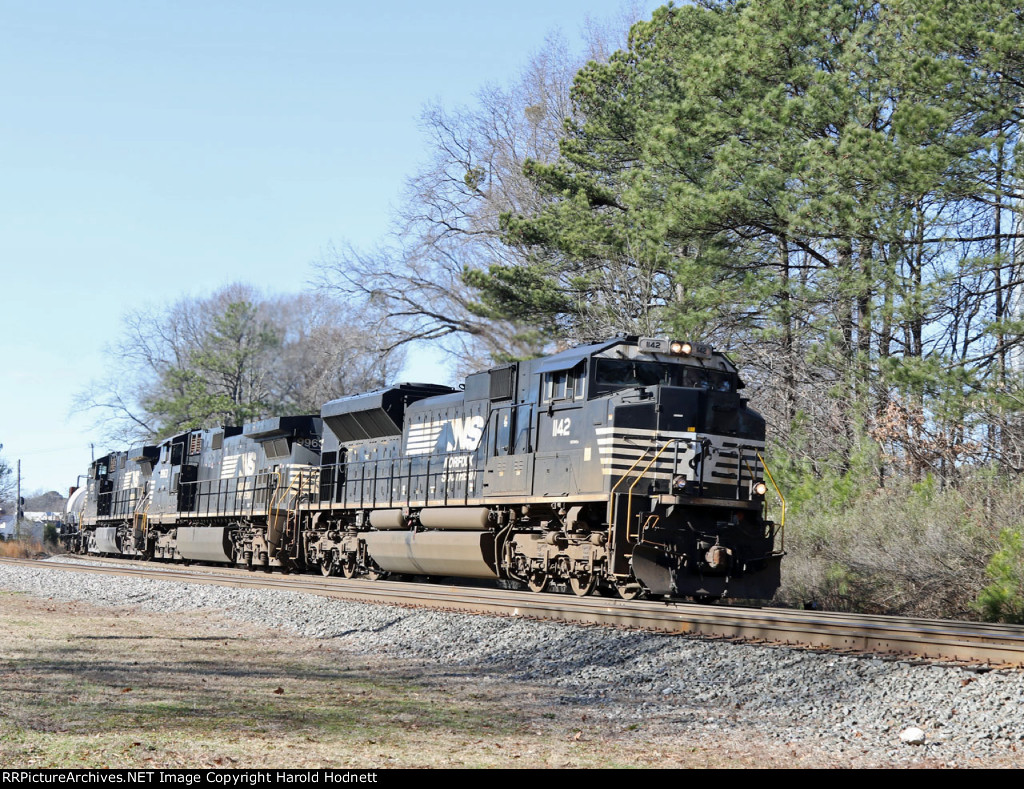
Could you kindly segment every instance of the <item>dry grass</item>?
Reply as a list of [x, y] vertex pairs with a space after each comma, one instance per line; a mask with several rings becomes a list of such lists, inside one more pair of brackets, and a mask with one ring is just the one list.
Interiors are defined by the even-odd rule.
[[[831, 748], [766, 742], [750, 731], [701, 727], [702, 715], [723, 713], [680, 703], [679, 717], [697, 722], [684, 729], [675, 719], [608, 719], [592, 700], [576, 699], [542, 684], [506, 683], [471, 668], [411, 662], [346, 650], [339, 640], [303, 639], [207, 614], [158, 614], [54, 601], [0, 590], [0, 768], [537, 768], [558, 767], [761, 768], [886, 766], [860, 762], [856, 752], [837, 753]], [[641, 701], [630, 688], [620, 690], [632, 709]]]
[[656, 732], [654, 721], [640, 725], [597, 718], [591, 708], [564, 703], [543, 687], [487, 682], [472, 673], [443, 666], [410, 665], [381, 656], [355, 656], [326, 641], [301, 639], [199, 614], [152, 615], [127, 609], [104, 609], [0, 591], [0, 767], [108, 767], [115, 768], [246, 767], [735, 767], [792, 766], [800, 763], [791, 752], [772, 757], [745, 738], [709, 742]]
[[43, 544], [37, 540], [8, 540], [4, 541], [0, 541], [0, 557], [9, 558], [29, 558], [45, 552]]

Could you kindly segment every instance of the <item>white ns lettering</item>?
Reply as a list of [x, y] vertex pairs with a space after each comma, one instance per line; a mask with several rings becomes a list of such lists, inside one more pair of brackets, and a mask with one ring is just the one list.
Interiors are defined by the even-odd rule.
[[447, 452], [459, 451], [474, 451], [478, 447], [483, 433], [484, 419], [480, 414], [469, 418], [452, 420], [450, 424], [453, 440], [447, 443]]

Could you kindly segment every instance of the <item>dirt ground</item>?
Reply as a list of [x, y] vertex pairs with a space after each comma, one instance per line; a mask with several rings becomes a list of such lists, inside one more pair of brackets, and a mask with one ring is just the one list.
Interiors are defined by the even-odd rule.
[[481, 683], [477, 674], [441, 665], [425, 666], [389, 660], [387, 655], [355, 656], [326, 640], [305, 639], [201, 614], [153, 614], [129, 608], [109, 609], [0, 592], [0, 767], [218, 768], [601, 767], [775, 767], [830, 766], [828, 758], [776, 745], [768, 749], [746, 738], [706, 739], [659, 733], [657, 726], [598, 719], [586, 707], [562, 703], [541, 686]]

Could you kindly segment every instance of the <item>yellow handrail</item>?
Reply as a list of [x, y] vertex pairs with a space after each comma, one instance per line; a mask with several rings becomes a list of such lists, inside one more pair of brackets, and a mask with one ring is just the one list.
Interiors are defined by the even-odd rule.
[[781, 539], [780, 550], [784, 550], [784, 532], [786, 509], [786, 502], [782, 493], [767, 465], [762, 455], [757, 452], [757, 457], [761, 462], [765, 472], [772, 484], [781, 503], [780, 531]]
[[307, 503], [318, 486], [319, 480], [319, 468], [313, 468], [309, 469], [302, 468], [293, 470], [297, 473], [297, 482], [295, 486], [294, 512], [297, 521], [300, 511], [301, 502], [303, 495], [307, 495]]
[[[615, 536], [614, 521], [614, 495], [616, 490], [642, 461], [651, 450], [649, 446], [626, 472], [622, 475], [612, 488], [609, 494], [608, 505], [609, 538], [611, 545], [614, 545]], [[628, 538], [628, 519], [627, 521], [627, 540]]]
[[141, 520], [140, 527], [144, 546], [148, 540], [148, 510], [152, 500], [149, 491], [144, 496], [141, 512], [137, 509], [136, 514]]
[[280, 509], [275, 505], [283, 501], [284, 497], [281, 472], [279, 467], [276, 467], [272, 473], [272, 477], [276, 478], [276, 483], [273, 492], [269, 498], [268, 505], [268, 517], [271, 510]]
[[643, 460], [647, 453], [652, 449], [649, 446], [634, 463], [620, 478], [613, 487], [610, 493], [610, 497], [613, 495], [616, 489]]
[[[631, 520], [631, 510], [633, 490], [645, 475], [670, 445], [680, 439], [669, 439], [659, 451], [655, 455], [633, 483], [628, 490], [627, 513], [626, 525], [627, 531], [627, 540], [629, 537], [629, 527]], [[639, 531], [637, 536], [639, 537]]]

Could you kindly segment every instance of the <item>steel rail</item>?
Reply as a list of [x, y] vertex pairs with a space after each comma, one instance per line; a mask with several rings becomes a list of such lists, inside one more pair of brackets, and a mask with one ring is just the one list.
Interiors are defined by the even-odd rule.
[[292, 591], [366, 603], [419, 607], [458, 612], [521, 617], [581, 624], [636, 628], [655, 632], [731, 638], [801, 647], [836, 649], [851, 652], [1024, 667], [1024, 628], [1008, 625], [769, 608], [748, 608], [659, 601], [630, 601], [592, 596], [581, 598], [566, 594], [540, 594], [499, 589], [426, 583], [354, 580], [303, 575], [253, 573], [233, 568], [193, 567], [186, 568], [150, 563], [130, 567], [0, 558], [0, 564], [12, 564], [48, 570], [120, 575], [199, 584]]

